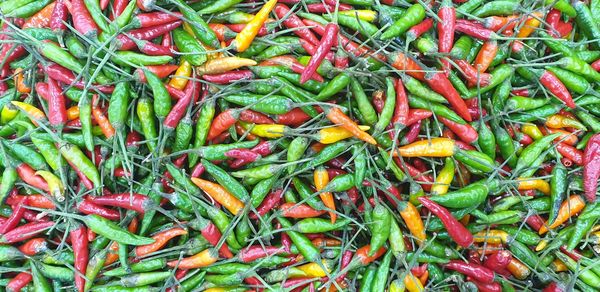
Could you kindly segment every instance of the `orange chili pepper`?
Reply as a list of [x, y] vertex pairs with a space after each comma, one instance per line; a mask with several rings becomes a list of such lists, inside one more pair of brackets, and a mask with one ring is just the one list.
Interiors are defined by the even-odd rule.
[[547, 127], [557, 129], [570, 127], [582, 130], [587, 130], [587, 128], [580, 122], [573, 118], [570, 118], [563, 115], [557, 114], [556, 114], [546, 118], [545, 124]]
[[357, 124], [337, 107], [332, 107], [334, 108], [329, 109], [326, 116], [333, 123], [338, 125], [342, 127], [350, 132], [357, 138], [373, 145], [377, 145], [376, 140], [369, 134], [361, 129], [358, 124]]
[[253, 66], [258, 65], [256, 61], [250, 59], [235, 57], [225, 57], [221, 58], [209, 60], [201, 66], [196, 67], [196, 72], [201, 75], [208, 74], [215, 74], [224, 73], [236, 69], [247, 66]]
[[317, 238], [311, 241], [315, 247], [322, 247], [339, 246], [343, 243], [339, 240], [331, 238]]
[[513, 257], [507, 266], [507, 270], [516, 278], [522, 280], [526, 278], [530, 275], [531, 272], [528, 267], [518, 260]]
[[568, 267], [564, 264], [565, 263], [559, 260], [560, 259], [555, 259], [552, 263], [551, 265], [552, 269], [556, 272], [563, 272], [568, 270]]
[[158, 233], [151, 237], [156, 241], [154, 243], [146, 245], [136, 247], [135, 252], [137, 257], [142, 257], [146, 255], [156, 251], [163, 247], [168, 241], [175, 237], [180, 235], [184, 235], [188, 233], [185, 229], [179, 227], [175, 227], [170, 229], [165, 230]]
[[560, 135], [553, 141], [558, 142], [560, 142], [568, 145], [575, 146], [578, 142], [578, 138], [576, 134], [577, 133], [572, 133], [565, 130], [559, 129], [548, 128], [544, 128], [540, 131], [545, 135], [559, 133]]
[[419, 244], [424, 243], [426, 237], [424, 225], [419, 213], [415, 206], [411, 202], [406, 202], [404, 209], [399, 212], [411, 234], [416, 238]]
[[569, 218], [578, 213], [585, 207], [585, 202], [580, 195], [572, 195], [569, 199], [563, 202], [560, 208], [557, 216], [554, 222], [550, 226], [547, 220], [544, 225], [540, 228], [539, 233], [541, 235], [547, 232], [548, 228], [553, 229], [559, 226], [568, 220]]
[[218, 258], [218, 253], [214, 248], [210, 248], [202, 251], [190, 257], [184, 258], [180, 260], [174, 260], [167, 263], [168, 266], [173, 267], [178, 267], [178, 269], [192, 269], [204, 267], [208, 266], [216, 262]]
[[53, 10], [56, 2], [52, 2], [39, 11], [28, 19], [26, 21], [23, 25], [22, 29], [31, 28], [42, 28], [47, 27], [50, 25], [50, 21]]
[[15, 78], [14, 76], [16, 88], [19, 93], [29, 93], [31, 92], [31, 88], [27, 86], [24, 82], [24, 77], [23, 70], [22, 68], [19, 68], [15, 69]]
[[237, 215], [244, 207], [244, 203], [243, 203], [218, 184], [205, 180], [197, 178], [191, 178], [192, 181], [212, 198], [220, 204], [222, 205], [234, 215]]
[[77, 106], [73, 106], [67, 109], [67, 117], [69, 121], [77, 119], [79, 116], [79, 107]]
[[[318, 167], [314, 173], [314, 182], [317, 192], [323, 190], [329, 182], [329, 176], [327, 170], [323, 167]], [[330, 218], [332, 223], [335, 223], [337, 216], [335, 212], [336, 208], [333, 195], [331, 192], [321, 192], [319, 195], [324, 205], [328, 208], [334, 210], [329, 212]]]
[[109, 139], [111, 138], [115, 135], [115, 131], [113, 127], [108, 119], [104, 114], [100, 108], [96, 105], [98, 96], [96, 95], [93, 96], [92, 105], [92, 115], [94, 119], [98, 125], [101, 129], [106, 138]]
[[[109, 247], [109, 251], [106, 258], [104, 265], [105, 267], [115, 262], [119, 259], [118, 252], [119, 248], [119, 244], [116, 242], [112, 242], [110, 246]], [[139, 221], [136, 217], [134, 217], [128, 226], [128, 231], [134, 234], [137, 230]]]
[[498, 51], [498, 45], [496, 40], [489, 40], [484, 43], [479, 52], [475, 60], [474, 67], [481, 73], [486, 72], [496, 55]]

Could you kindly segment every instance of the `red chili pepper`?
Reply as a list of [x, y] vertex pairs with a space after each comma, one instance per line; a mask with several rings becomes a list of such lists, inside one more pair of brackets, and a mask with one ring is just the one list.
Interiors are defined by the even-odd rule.
[[[236, 33], [239, 33], [245, 28], [246, 24], [242, 23], [240, 24], [226, 24], [227, 27]], [[257, 36], [265, 36], [270, 33], [269, 32], [264, 24], [263, 24], [259, 30]]]
[[400, 167], [410, 175], [414, 179], [419, 182], [422, 182], [422, 187], [425, 191], [429, 191], [434, 181], [432, 177], [430, 175], [424, 174], [422, 173], [409, 163], [405, 161], [403, 164], [398, 157], [394, 157], [393, 160], [394, 159], [399, 167]]
[[116, 0], [114, 1], [113, 2], [112, 9], [110, 12], [110, 14], [109, 19], [112, 21], [117, 17], [121, 15], [126, 8], [129, 2], [130, 1], [124, 0]]
[[405, 124], [408, 126], [418, 122], [424, 119], [426, 119], [432, 116], [433, 114], [431, 111], [423, 109], [409, 109], [408, 114], [408, 116]]
[[465, 60], [459, 59], [453, 61], [459, 66], [462, 76], [463, 75], [470, 85], [479, 84], [480, 87], [484, 87], [488, 85], [491, 79], [491, 75], [487, 73], [483, 73], [482, 71], [479, 71]]
[[178, 21], [182, 19], [182, 14], [178, 12], [170, 12], [168, 13], [159, 11], [157, 12], [141, 13], [136, 15], [132, 18], [131, 22], [134, 28], [145, 28], [163, 25], [173, 23]]
[[583, 152], [570, 145], [560, 142], [555, 144], [556, 148], [561, 155], [575, 163], [580, 166], [584, 165]]
[[8, 42], [7, 45], [2, 46], [2, 50], [0, 52], [0, 59], [4, 65], [1, 70], [0, 77], [4, 78], [10, 75], [9, 64], [15, 60], [26, 54], [26, 50], [24, 46], [20, 45], [8, 45]]
[[262, 258], [280, 254], [285, 253], [284, 247], [268, 246], [257, 245], [253, 245], [244, 248], [237, 253], [237, 258], [241, 261], [246, 263], [255, 261]]
[[597, 60], [591, 64], [591, 67], [595, 70], [600, 72], [600, 59], [598, 60]]
[[540, 231], [538, 230], [545, 224], [545, 220], [539, 215], [537, 214], [533, 214], [527, 217], [525, 222], [533, 229], [536, 231]]
[[87, 215], [92, 214], [98, 215], [107, 219], [112, 220], [120, 220], [120, 215], [119, 211], [111, 209], [106, 208], [96, 204], [86, 199], [84, 199], [77, 204], [77, 210], [82, 213]]
[[118, 50], [130, 50], [138, 47], [136, 44], [130, 37], [139, 40], [144, 40], [149, 41], [165, 34], [166, 33], [171, 31], [178, 27], [182, 24], [182, 21], [175, 21], [170, 23], [149, 27], [140, 28], [129, 31], [125, 34], [121, 34], [116, 37], [120, 45]]
[[444, 74], [440, 73], [436, 73], [430, 76], [426, 76], [425, 80], [430, 87], [435, 91], [445, 97], [456, 112], [460, 116], [468, 122], [472, 121], [472, 118], [464, 101], [448, 79]]
[[25, 224], [18, 227], [6, 233], [0, 237], [0, 243], [9, 244], [26, 240], [37, 236], [38, 234], [43, 232], [47, 229], [55, 225], [55, 222], [49, 221], [43, 222], [34, 222]]
[[217, 74], [209, 75], [203, 75], [201, 78], [212, 83], [221, 84], [229, 84], [237, 81], [242, 80], [252, 79], [254, 75], [253, 75], [252, 71], [248, 70], [237, 70], [239, 71], [234, 71]]
[[559, 248], [562, 253], [563, 253], [575, 261], [579, 261], [581, 259], [582, 255], [575, 251], [576, 250], [570, 251], [568, 251], [564, 245]]
[[79, 292], [84, 292], [85, 279], [84, 277], [88, 263], [89, 254], [88, 247], [87, 233], [87, 229], [83, 224], [78, 227], [70, 231], [69, 235], [74, 255], [74, 266], [76, 270], [75, 277], [75, 284]]
[[455, 29], [456, 31], [470, 36], [482, 40], [487, 41], [495, 37], [495, 32], [491, 30], [486, 28], [482, 25], [468, 20], [460, 19], [456, 20]]
[[54, 79], [48, 77], [48, 90], [50, 94], [48, 101], [48, 119], [51, 125], [56, 126], [62, 126], [66, 124], [67, 120], [66, 106], [65, 97], [62, 93], [62, 90]]
[[49, 191], [48, 185], [45, 180], [41, 177], [35, 174], [36, 171], [29, 166], [27, 163], [22, 163], [16, 167], [17, 173], [22, 180], [26, 183], [39, 189], [43, 190], [47, 192]]
[[454, 133], [464, 142], [470, 144], [478, 140], [478, 134], [476, 130], [468, 123], [464, 124], [460, 124], [440, 116], [438, 119], [439, 120]]
[[306, 66], [305, 71], [301, 73], [300, 83], [304, 83], [309, 80], [316, 71], [328, 52], [330, 52], [331, 48], [334, 43], [334, 39], [336, 39], [338, 34], [339, 28], [336, 24], [332, 23], [328, 23], [322, 36], [316, 52], [312, 56]]
[[292, 126], [298, 126], [311, 119], [311, 117], [305, 113], [302, 109], [298, 108], [294, 108], [285, 114], [275, 116], [275, 119], [276, 123], [281, 124]]
[[33, 280], [33, 278], [30, 271], [25, 271], [19, 273], [8, 282], [6, 286], [6, 291], [8, 291], [19, 292]]
[[301, 19], [294, 13], [284, 4], [277, 4], [274, 9], [274, 12], [279, 19], [284, 19], [283, 23], [288, 29], [292, 29], [295, 34], [314, 45], [318, 45], [319, 41], [313, 33], [307, 28], [305, 26]]
[[[335, 11], [335, 4], [334, 6], [324, 3], [315, 3], [311, 4], [307, 4], [307, 11], [311, 13], [329, 13]], [[353, 9], [354, 8], [350, 5], [341, 3], [338, 6], [338, 11], [344, 11]]]
[[71, 4], [70, 13], [72, 17], [73, 25], [76, 30], [83, 35], [90, 36], [97, 36], [102, 32], [91, 16], [83, 0], [71, 0]]
[[441, 220], [449, 234], [452, 239], [459, 245], [465, 248], [469, 247], [473, 242], [473, 236], [468, 229], [467, 229], [455, 218], [452, 215], [447, 209], [435, 203], [429, 199], [425, 197], [419, 197], [418, 199], [421, 204], [428, 209]]
[[[438, 52], [443, 53], [449, 53], [454, 43], [454, 39], [456, 16], [456, 12], [453, 5], [451, 1], [447, 0], [443, 0], [438, 11], [439, 22], [437, 23], [438, 43]], [[449, 60], [444, 58], [441, 60], [443, 71], [444, 69], [447, 73], [450, 68]]]
[[543, 292], [564, 292], [566, 291], [564, 287], [560, 286], [555, 282], [552, 282], [546, 286], [542, 291]]
[[503, 273], [508, 272], [505, 267], [512, 261], [512, 255], [509, 251], [503, 250], [495, 252], [488, 256], [484, 262], [483, 265], [488, 268], [498, 273]]
[[409, 40], [414, 40], [416, 39], [426, 32], [430, 30], [433, 26], [433, 19], [431, 18], [427, 18], [418, 24], [410, 28], [406, 33], [406, 38]]
[[[203, 237], [210, 243], [216, 247], [220, 240], [222, 235], [218, 228], [214, 224], [208, 220], [204, 220], [206, 221], [202, 222], [206, 225], [202, 227], [200, 231]], [[232, 258], [233, 256], [227, 244], [224, 242], [219, 250], [220, 255], [226, 258]]]
[[17, 204], [13, 205], [13, 209], [11, 214], [9, 218], [4, 221], [0, 227], [0, 234], [4, 234], [13, 229], [18, 225], [20, 221], [23, 217], [24, 211], [27, 210], [23, 207], [25, 199], [26, 198], [21, 198]]
[[[59, 65], [54, 63], [50, 63], [49, 65], [43, 67], [44, 72], [53, 79], [62, 83], [71, 85], [82, 90], [86, 85], [82, 80], [78, 80], [74, 73], [70, 70]], [[114, 86], [100, 85], [94, 85], [90, 88], [100, 91], [104, 93], [112, 93], [114, 89]]]
[[41, 252], [48, 250], [48, 245], [45, 239], [43, 238], [34, 238], [29, 240], [18, 248], [24, 254], [29, 256], [33, 256]]
[[422, 121], [420, 120], [410, 125], [408, 131], [404, 136], [402, 139], [402, 143], [404, 144], [408, 144], [413, 143], [417, 139], [419, 134], [421, 130]]
[[214, 118], [209, 131], [207, 138], [209, 140], [211, 140], [220, 134], [228, 129], [236, 123], [240, 113], [232, 109], [227, 109], [219, 114]]
[[233, 149], [226, 152], [225, 155], [226, 156], [230, 158], [246, 160], [245, 161], [253, 162], [260, 158], [262, 156], [248, 149]]
[[274, 210], [280, 205], [282, 197], [283, 191], [282, 189], [278, 189], [270, 192], [256, 209], [256, 212], [249, 212], [249, 218], [254, 220], [258, 219], [258, 216], [263, 216], [270, 211]]
[[173, 107], [163, 122], [163, 124], [167, 129], [174, 130], [177, 126], [185, 114], [187, 109], [190, 104], [195, 104], [198, 99], [200, 95], [200, 87], [197, 82], [188, 82], [184, 91], [185, 93], [184, 98], [179, 99]]
[[[179, 67], [178, 65], [170, 64], [166, 64], [164, 65], [143, 66], [145, 67], [143, 68], [155, 74], [161, 79], [163, 79], [171, 75], [174, 71], [178, 69]], [[142, 69], [137, 69], [134, 74], [139, 81], [140, 79], [140, 82], [146, 83], [146, 80], [145, 75]], [[181, 92], [181, 96], [183, 96], [183, 91], [179, 91]]]
[[89, 196], [87, 199], [93, 203], [99, 205], [103, 205], [107, 206], [118, 207], [126, 209], [133, 210], [142, 214], [152, 206], [153, 202], [148, 196], [136, 193], [121, 193], [119, 194], [114, 194], [99, 196]]
[[278, 207], [284, 217], [297, 218], [310, 218], [317, 217], [321, 215], [326, 213], [326, 211], [320, 210], [316, 210], [306, 204], [285, 203]]
[[50, 22], [49, 26], [51, 30], [57, 33], [63, 33], [67, 28], [66, 23], [68, 19], [68, 11], [66, 3], [65, 5], [65, 0], [57, 0], [56, 2], [50, 18]]
[[595, 134], [590, 138], [584, 151], [583, 164], [584, 165], [583, 174], [584, 194], [586, 198], [589, 202], [594, 202], [596, 198], [596, 193], [598, 185], [598, 180], [600, 177], [600, 134]]
[[493, 271], [483, 266], [476, 264], [470, 263], [466, 263], [462, 261], [458, 260], [451, 260], [450, 262], [444, 265], [445, 268], [456, 271], [467, 276], [471, 277], [477, 281], [484, 283], [493, 283], [495, 276]]
[[564, 102], [567, 106], [571, 108], [575, 108], [576, 106], [573, 100], [571, 95], [566, 87], [554, 74], [550, 72], [545, 70], [540, 77], [540, 83], [543, 85], [553, 94], [559, 99]]
[[264, 114], [251, 110], [244, 110], [240, 112], [239, 120], [250, 123], [261, 124], [273, 124], [274, 122], [273, 120]]

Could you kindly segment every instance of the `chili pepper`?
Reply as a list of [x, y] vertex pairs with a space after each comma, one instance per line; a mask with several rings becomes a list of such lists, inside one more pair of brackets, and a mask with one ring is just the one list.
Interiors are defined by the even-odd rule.
[[598, 154], [598, 150], [600, 143], [600, 135], [595, 134], [588, 141], [584, 152], [583, 161], [584, 168], [583, 172], [583, 176], [584, 194], [586, 199], [591, 202], [595, 202], [596, 194], [598, 177], [600, 176], [600, 167], [598, 167], [600, 159], [600, 157]]
[[339, 28], [337, 25], [330, 23], [325, 28], [325, 30], [317, 47], [317, 51], [313, 54], [309, 62], [306, 66], [304, 71], [301, 73], [300, 83], [304, 83], [309, 80], [316, 71], [319, 66], [325, 57], [325, 56], [330, 50], [333, 44], [334, 40], [338, 33]]
[[254, 39], [257, 34], [259, 29], [265, 22], [269, 14], [273, 9], [278, 2], [273, 0], [266, 3], [261, 9], [244, 28], [236, 37], [235, 41], [236, 45], [236, 51], [241, 52], [246, 51]]
[[420, 4], [414, 4], [407, 9], [404, 15], [395, 22], [385, 31], [381, 34], [380, 39], [385, 40], [393, 38], [401, 35], [407, 31], [412, 27], [418, 24], [425, 19], [425, 8]]

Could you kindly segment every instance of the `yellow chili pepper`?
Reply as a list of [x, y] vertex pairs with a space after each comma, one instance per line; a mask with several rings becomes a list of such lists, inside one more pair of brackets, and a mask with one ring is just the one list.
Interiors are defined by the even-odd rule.
[[[341, 140], [349, 138], [355, 136], [351, 132], [340, 126], [333, 127], [329, 127], [319, 130], [317, 136], [320, 143], [327, 144], [331, 144]], [[359, 125], [359, 127], [362, 131], [366, 131], [371, 128], [368, 126]]]
[[499, 230], [490, 230], [488, 231], [484, 230], [474, 234], [474, 242], [483, 242], [496, 244], [503, 243], [507, 242], [508, 236], [509, 236], [507, 232]]
[[528, 123], [521, 125], [521, 132], [527, 135], [532, 138], [532, 139], [537, 140], [543, 137], [544, 136], [542, 132], [540, 130], [537, 125], [529, 123]]
[[79, 116], [79, 107], [75, 105], [67, 109], [67, 119], [69, 120], [73, 120], [78, 118]]
[[182, 60], [179, 66], [174, 75], [169, 82], [169, 85], [177, 89], [182, 90], [184, 89], [187, 84], [192, 73], [192, 65], [188, 62], [184, 60]]
[[537, 190], [543, 193], [544, 194], [549, 195], [550, 193], [550, 187], [549, 183], [544, 180], [540, 179], [539, 179], [518, 178], [519, 183], [518, 186], [518, 190]]
[[410, 271], [405, 277], [404, 280], [404, 284], [406, 288], [409, 292], [420, 292], [424, 291], [424, 289], [423, 285], [418, 278], [414, 276]]
[[0, 113], [0, 122], [1, 124], [5, 124], [12, 120], [16, 117], [19, 112], [19, 110], [11, 104], [8, 104], [3, 107], [1, 112]]
[[[328, 263], [324, 260], [323, 259], [322, 264], [314, 263], [309, 263], [296, 267], [298, 269], [304, 272], [306, 276], [306, 277], [310, 277], [314, 278], [319, 277], [323, 277], [328, 276], [326, 275], [332, 271], [328, 265]], [[323, 268], [324, 266], [327, 270], [327, 273]]]
[[542, 240], [536, 245], [535, 250], [537, 252], [541, 251], [547, 247], [548, 243], [548, 241], [544, 239], [545, 240]]
[[372, 10], [347, 10], [345, 11], [339, 11], [338, 14], [340, 15], [344, 15], [356, 18], [357, 17], [361, 20], [369, 22], [374, 22], [377, 18], [377, 12]]
[[420, 245], [425, 241], [426, 237], [424, 225], [419, 213], [415, 206], [411, 202], [406, 202], [404, 209], [400, 210], [400, 214], [404, 221], [411, 234], [415, 237]]
[[389, 289], [389, 292], [403, 292], [405, 291], [405, 287], [404, 282], [399, 279], [397, 279], [391, 282]]
[[237, 69], [241, 67], [258, 65], [256, 61], [250, 59], [235, 57], [226, 57], [222, 58], [210, 60], [203, 64], [203, 65], [196, 68], [196, 72], [201, 75], [210, 74], [216, 74], [228, 72]]
[[568, 268], [563, 262], [558, 259], [555, 259], [552, 263], [551, 265], [552, 269], [556, 272], [564, 272], [568, 270]]
[[257, 124], [259, 125], [255, 125], [250, 129], [250, 133], [251, 133], [257, 136], [267, 138], [278, 138], [283, 136], [285, 132], [289, 131], [289, 129], [286, 125], [278, 124]]
[[[324, 167], [320, 167], [315, 170], [314, 175], [314, 182], [316, 190], [320, 192], [320, 191], [324, 189], [329, 182], [329, 176], [327, 171]], [[331, 192], [321, 192], [319, 195], [323, 203], [327, 208], [332, 209], [329, 213], [331, 221], [331, 223], [335, 223], [337, 216], [335, 212], [335, 204], [333, 196]]]
[[167, 263], [168, 266], [172, 267], [176, 267], [180, 269], [192, 269], [209, 266], [214, 263], [218, 260], [218, 252], [211, 248], [202, 251], [192, 256], [178, 260], [174, 260]]
[[251, 44], [258, 33], [260, 29], [267, 19], [270, 13], [277, 3], [277, 0], [269, 0], [256, 14], [253, 18], [244, 28], [241, 32], [236, 35], [235, 42], [236, 49], [238, 52], [242, 52], [246, 50]]
[[582, 123], [576, 120], [562, 115], [556, 114], [547, 118], [545, 124], [547, 127], [557, 129], [568, 127], [576, 128], [577, 129], [586, 131], [587, 129]]
[[61, 202], [65, 200], [64, 193], [65, 188], [61, 180], [57, 176], [52, 173], [48, 171], [40, 170], [42, 171], [37, 171], [35, 174], [40, 176], [47, 182], [50, 193], [57, 201]]
[[451, 139], [447, 138], [435, 138], [428, 140], [423, 140], [412, 143], [398, 148], [397, 151], [393, 151], [392, 155], [397, 156], [399, 155], [403, 157], [446, 157], [454, 155], [455, 151], [455, 141]]
[[447, 193], [450, 185], [453, 180], [455, 172], [455, 165], [453, 159], [449, 157], [445, 159], [445, 163], [444, 167], [437, 175], [435, 182], [431, 188], [430, 194], [434, 194], [443, 195]]
[[539, 233], [541, 235], [547, 232], [548, 228], [553, 229], [559, 226], [568, 220], [569, 218], [578, 213], [585, 207], [585, 202], [580, 195], [572, 195], [569, 199], [563, 202], [560, 208], [557, 216], [554, 222], [550, 225], [547, 220], [544, 225], [540, 228]]
[[44, 112], [32, 105], [27, 103], [16, 101], [11, 101], [11, 103], [26, 113], [27, 113], [33, 124], [37, 126], [37, 121], [45, 120], [46, 118]]
[[244, 207], [244, 203], [243, 203], [218, 184], [205, 180], [197, 178], [191, 178], [194, 184], [195, 184], [212, 198], [216, 201], [222, 205], [234, 215], [237, 215]]

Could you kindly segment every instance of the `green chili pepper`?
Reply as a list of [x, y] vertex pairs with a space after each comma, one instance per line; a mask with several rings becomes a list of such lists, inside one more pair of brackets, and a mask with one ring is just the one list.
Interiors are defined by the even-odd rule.
[[108, 118], [112, 125], [117, 131], [121, 131], [125, 125], [128, 113], [129, 97], [129, 93], [131, 89], [128, 82], [121, 82], [116, 85], [114, 90], [111, 96], [109, 105], [108, 110]]
[[371, 234], [370, 246], [369, 255], [374, 255], [385, 243], [389, 237], [390, 233], [390, 228], [392, 217], [390, 211], [381, 204], [377, 204], [373, 210], [371, 215], [373, 221], [370, 226]]
[[195, 66], [199, 66], [203, 64], [207, 61], [207, 54], [205, 48], [192, 36], [184, 30], [180, 28], [178, 28], [173, 31], [173, 38], [177, 47], [181, 52], [186, 54], [182, 58], [187, 61], [191, 64]]
[[433, 196], [429, 199], [443, 206], [453, 208], [465, 208], [474, 205], [478, 205], [487, 199], [488, 194], [498, 189], [499, 185], [499, 181], [494, 179], [492, 180], [482, 180], [471, 184], [459, 190], [448, 193], [442, 196]]
[[373, 283], [375, 279], [377, 273], [377, 269], [375, 265], [373, 264], [366, 269], [362, 275], [361, 282], [360, 286], [358, 291], [372, 291]]
[[102, 188], [102, 181], [99, 173], [96, 167], [78, 147], [63, 141], [64, 142], [59, 142], [59, 150], [63, 157], [71, 164], [85, 175], [93, 183], [96, 188]]
[[408, 8], [402, 17], [401, 17], [395, 22], [386, 30], [383, 32], [379, 38], [383, 40], [387, 40], [401, 35], [405, 33], [409, 29], [413, 26], [421, 22], [425, 17], [426, 12], [424, 7], [420, 4], [416, 3], [418, 4], [414, 4]]
[[466, 123], [460, 116], [453, 111], [447, 107], [441, 104], [426, 100], [410, 94], [408, 96], [409, 105], [413, 108], [427, 109], [432, 111], [435, 114], [446, 118], [454, 122], [462, 124]]
[[[311, 262], [320, 263], [320, 253], [319, 249], [315, 247], [309, 239], [304, 235], [298, 232], [289, 230], [290, 231], [286, 231], [292, 241], [297, 248], [299, 252], [303, 255], [305, 259]], [[292, 223], [286, 219], [278, 216], [277, 220], [281, 224], [283, 228], [292, 228]]]
[[248, 201], [250, 198], [249, 194], [242, 184], [241, 184], [224, 170], [208, 161], [209, 160], [202, 159], [201, 162], [204, 167], [209, 174], [222, 186], [233, 195], [237, 198], [244, 202]]
[[151, 56], [138, 53], [130, 51], [118, 51], [114, 53], [111, 59], [115, 64], [122, 66], [129, 66], [133, 65], [136, 66], [161, 65], [168, 63], [174, 59], [170, 56]]
[[371, 291], [382, 292], [386, 291], [386, 286], [388, 278], [391, 262], [393, 255], [391, 251], [388, 251], [383, 258], [377, 270], [375, 278], [372, 285]]

